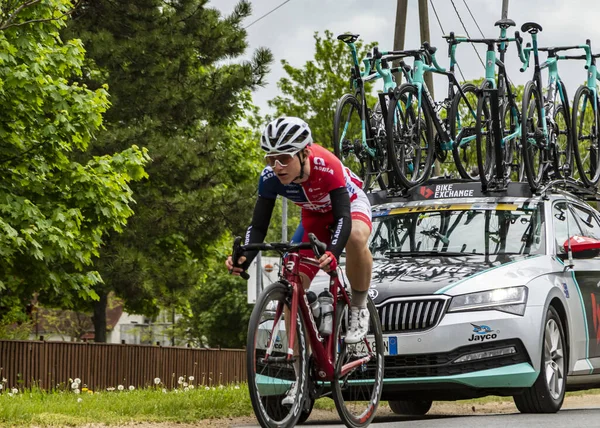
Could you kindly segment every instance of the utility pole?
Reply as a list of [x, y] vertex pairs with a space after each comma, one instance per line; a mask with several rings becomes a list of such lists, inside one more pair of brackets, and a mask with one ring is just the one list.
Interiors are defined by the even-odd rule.
[[[394, 37], [393, 46], [393, 50], [403, 50], [405, 45], [406, 26], [408, 7], [408, 0], [397, 0], [397, 6]], [[402, 82], [402, 72], [397, 72], [394, 76], [398, 87]]]
[[508, 13], [508, 6], [509, 0], [503, 0], [502, 7], [502, 13], [501, 18], [503, 19], [507, 19]]
[[[431, 40], [429, 28], [428, 7], [427, 0], [419, 0], [418, 4], [419, 8], [420, 36], [421, 44], [425, 42], [425, 41], [430, 42]], [[434, 92], [434, 88], [432, 75], [429, 71], [424, 74], [424, 79], [427, 86], [430, 92], [432, 98], [435, 100]], [[435, 170], [434, 175], [440, 175], [441, 171], [440, 164], [436, 158], [435, 163]]]

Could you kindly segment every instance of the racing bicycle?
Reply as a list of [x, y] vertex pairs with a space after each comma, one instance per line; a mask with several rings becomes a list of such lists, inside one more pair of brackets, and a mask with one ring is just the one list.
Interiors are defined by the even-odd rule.
[[[257, 300], [249, 322], [247, 348], [247, 367], [249, 391], [254, 412], [262, 427], [290, 427], [307, 420], [315, 400], [320, 397], [331, 394], [340, 417], [347, 427], [365, 427], [371, 422], [378, 407], [383, 385], [384, 365], [384, 347], [379, 314], [370, 298], [367, 303], [369, 316], [368, 334], [363, 341], [352, 345], [345, 343], [344, 338], [347, 331], [350, 297], [336, 270], [329, 271], [330, 279], [328, 290], [333, 297], [333, 327], [330, 335], [321, 335], [299, 276], [300, 262], [319, 266], [318, 260], [299, 253], [300, 249], [312, 249], [317, 258], [327, 249], [313, 234], [309, 234], [310, 242], [297, 244], [283, 243], [266, 243], [241, 245], [241, 237], [235, 238], [232, 258], [236, 260], [247, 251], [276, 251], [282, 256], [278, 281], [265, 288]], [[295, 401], [290, 405], [285, 405], [281, 402], [292, 388], [296, 388]]]

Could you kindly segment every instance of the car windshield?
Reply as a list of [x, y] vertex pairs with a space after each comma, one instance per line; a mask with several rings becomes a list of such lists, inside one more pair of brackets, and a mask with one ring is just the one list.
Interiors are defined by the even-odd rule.
[[449, 255], [497, 255], [504, 254], [517, 255], [542, 254], [545, 247], [545, 238], [541, 205], [537, 203], [531, 204], [486, 204], [408, 206], [397, 208], [381, 213], [374, 213], [373, 228], [369, 244], [374, 257], [390, 257], [406, 255], [428, 255], [434, 253], [445, 253]]

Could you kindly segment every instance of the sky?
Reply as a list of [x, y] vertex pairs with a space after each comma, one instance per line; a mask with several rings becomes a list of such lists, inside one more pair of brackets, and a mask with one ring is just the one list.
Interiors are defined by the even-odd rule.
[[[314, 57], [314, 33], [329, 30], [335, 35], [347, 32], [357, 33], [364, 42], [378, 42], [381, 50], [392, 50], [393, 44], [397, 0], [381, 0], [374, 2], [363, 0], [291, 0], [274, 12], [247, 28], [249, 46], [246, 55], [248, 59], [257, 47], [267, 47], [272, 51], [275, 60], [267, 77], [266, 86], [255, 91], [253, 98], [263, 114], [271, 112], [266, 102], [278, 95], [277, 81], [286, 75], [280, 62], [283, 58], [293, 66], [299, 67]], [[510, 0], [507, 16], [518, 25], [508, 30], [511, 37], [525, 22], [532, 21], [541, 25], [543, 30], [538, 36], [539, 46], [583, 45], [586, 39], [592, 39], [592, 51], [600, 52], [600, 7], [597, 0]], [[471, 38], [482, 37], [466, 6], [470, 9], [485, 37], [499, 37], [499, 28], [493, 25], [501, 16], [502, 0], [452, 0]], [[431, 44], [439, 48], [437, 58], [442, 68], [448, 64], [446, 43], [432, 7], [436, 9], [445, 33], [453, 31], [458, 35], [466, 34], [456, 13], [451, 0], [429, 0], [429, 13]], [[559, 63], [559, 71], [571, 100], [577, 88], [586, 78], [583, 61], [564, 61]], [[484, 70], [472, 46], [462, 43], [457, 50], [457, 57], [463, 73], [467, 80], [483, 77]], [[418, 0], [409, 0], [405, 48], [414, 49], [420, 46]], [[519, 72], [520, 63], [514, 43], [505, 54], [508, 74], [515, 85], [523, 84], [534, 76], [531, 68], [524, 73]], [[244, 22], [248, 25], [286, 0], [251, 0], [253, 14]], [[230, 14], [238, 0], [210, 0], [209, 5], [218, 9], [225, 15]], [[447, 91], [447, 77], [434, 77], [435, 98], [440, 101]], [[485, 60], [485, 46], [476, 45], [481, 57]], [[524, 41], [530, 41], [529, 34], [523, 34]], [[548, 77], [546, 72], [543, 76], [545, 85]]]

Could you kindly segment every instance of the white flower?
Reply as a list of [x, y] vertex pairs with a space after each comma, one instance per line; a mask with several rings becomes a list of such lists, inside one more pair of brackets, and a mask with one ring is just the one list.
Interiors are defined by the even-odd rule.
[[123, 391], [124, 390], [124, 386], [122, 385], [118, 385], [117, 389], [120, 391]]
[[80, 394], [80, 390], [78, 389], [74, 389], [73, 393], [74, 392], [76, 394]]
[[178, 384], [180, 384], [180, 385], [184, 383], [184, 379], [183, 378], [179, 378], [178, 380]]
[[14, 395], [12, 393], [8, 393], [8, 396], [11, 397]]
[[235, 385], [234, 389], [240, 389], [239, 385]]
[[157, 378], [154, 379], [154, 383], [157, 385], [161, 383], [161, 379], [157, 377]]
[[132, 384], [131, 386], [130, 384], [129, 389], [131, 391], [135, 390], [135, 388]]
[[210, 390], [210, 387], [206, 386], [205, 389], [206, 390]]
[[190, 382], [194, 380], [194, 376], [189, 376], [188, 379]]
[[189, 389], [191, 390], [194, 389], [194, 385], [189, 385]]
[[184, 390], [185, 392], [189, 391], [189, 387], [185, 387]]
[[3, 388], [3, 386], [0, 382], [0, 390], [4, 389]]
[[219, 389], [223, 389], [225, 387], [223, 385], [219, 385]]
[[183, 387], [187, 387], [188, 385], [188, 383], [186, 382], [184, 382], [182, 383]]
[[216, 388], [214, 387], [212, 387], [212, 390], [216, 390]]
[[113, 391], [116, 389], [113, 387], [109, 387], [108, 386], [107, 391], [111, 392], [109, 391]]
[[82, 381], [78, 378], [77, 378], [72, 382], [80, 384], [81, 382]]
[[73, 389], [77, 389], [79, 386], [79, 384], [75, 382], [74, 381], [71, 385], [72, 390]]
[[179, 390], [178, 389], [174, 389], [174, 393], [179, 393]]
[[163, 393], [167, 393], [167, 391], [164, 387], [162, 390]]
[[2, 383], [7, 383], [7, 379], [6, 378], [2, 378]]
[[18, 394], [18, 392], [19, 392], [17, 388], [14, 388], [10, 391], [14, 394]]
[[77, 402], [80, 403], [84, 400], [82, 398], [78, 398]]

